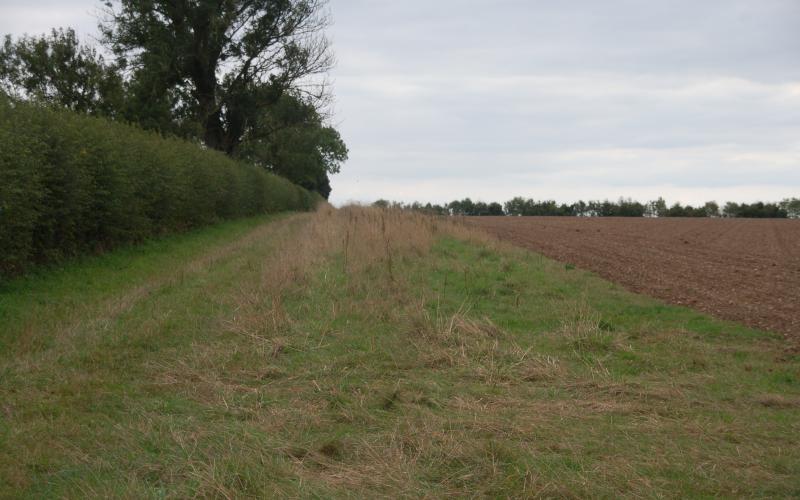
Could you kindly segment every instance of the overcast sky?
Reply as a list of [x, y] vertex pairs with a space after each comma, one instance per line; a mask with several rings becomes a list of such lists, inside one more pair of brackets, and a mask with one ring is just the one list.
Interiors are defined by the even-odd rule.
[[[352, 153], [341, 174], [333, 177], [332, 201], [371, 201], [378, 198], [440, 202], [468, 196], [488, 201], [521, 196], [568, 201], [629, 196], [644, 201], [663, 195], [671, 202], [775, 200], [800, 194], [800, 0], [564, 0], [331, 0], [330, 9], [334, 24], [329, 30], [338, 62], [332, 77], [336, 97], [335, 121]], [[0, 0], [0, 31], [7, 33], [40, 33], [52, 26], [75, 26], [86, 38], [94, 33], [97, 0]]]

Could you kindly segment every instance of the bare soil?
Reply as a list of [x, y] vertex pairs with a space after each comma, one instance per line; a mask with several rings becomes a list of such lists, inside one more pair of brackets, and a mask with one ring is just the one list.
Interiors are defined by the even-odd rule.
[[545, 217], [469, 217], [468, 223], [484, 229], [502, 239], [533, 250], [555, 259], [594, 272], [631, 290], [660, 298], [670, 303], [688, 306], [721, 318], [784, 334], [795, 344], [800, 338], [800, 220], [762, 219], [612, 218]]

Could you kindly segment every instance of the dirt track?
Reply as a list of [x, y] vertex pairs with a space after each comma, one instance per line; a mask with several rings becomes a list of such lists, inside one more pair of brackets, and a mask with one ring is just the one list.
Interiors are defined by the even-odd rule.
[[470, 217], [467, 221], [504, 239], [554, 258], [595, 272], [634, 291], [654, 296], [674, 304], [686, 305], [718, 317], [785, 334], [795, 341], [800, 337], [800, 220], [758, 219], [683, 219], [540, 217]]

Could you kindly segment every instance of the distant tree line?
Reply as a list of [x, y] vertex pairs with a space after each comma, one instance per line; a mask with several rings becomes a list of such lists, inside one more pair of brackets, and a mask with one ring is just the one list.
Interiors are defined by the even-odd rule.
[[627, 198], [621, 198], [616, 201], [606, 200], [579, 201], [571, 204], [559, 203], [553, 200], [537, 200], [520, 197], [516, 197], [504, 203], [475, 201], [467, 198], [444, 204], [437, 204], [413, 202], [408, 204], [383, 200], [376, 201], [373, 205], [390, 208], [419, 211], [437, 215], [474, 216], [565, 216], [592, 217], [717, 217], [740, 218], [800, 218], [800, 198], [789, 198], [777, 203], [756, 202], [751, 204], [728, 202], [721, 206], [716, 201], [709, 201], [701, 206], [683, 205], [679, 203], [668, 205], [663, 198], [644, 203]]

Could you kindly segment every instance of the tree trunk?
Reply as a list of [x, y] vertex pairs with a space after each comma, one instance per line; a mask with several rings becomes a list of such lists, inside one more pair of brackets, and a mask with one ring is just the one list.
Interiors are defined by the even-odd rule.
[[203, 140], [206, 146], [214, 150], [226, 151], [225, 140], [225, 132], [222, 120], [221, 111], [206, 111], [208, 108], [201, 107], [204, 118], [202, 123], [203, 131]]

